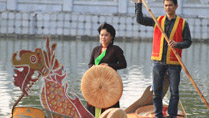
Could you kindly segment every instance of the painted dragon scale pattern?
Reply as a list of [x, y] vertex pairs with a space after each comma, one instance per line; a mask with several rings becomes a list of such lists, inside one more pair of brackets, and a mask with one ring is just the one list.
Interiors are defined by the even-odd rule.
[[[56, 44], [52, 44], [50, 48], [50, 40], [47, 36], [46, 45], [46, 51], [39, 48], [36, 48], [34, 52], [29, 50], [22, 50], [18, 52], [20, 53], [14, 53], [12, 58], [12, 62], [14, 69], [15, 74], [14, 77], [14, 84], [22, 90], [25, 95], [28, 95], [28, 91], [30, 91], [30, 87], [39, 79], [43, 77], [44, 81], [40, 94], [40, 100], [43, 108], [47, 110], [47, 111], [51, 111], [55, 113], [74, 118], [94, 118], [92, 114], [84, 107], [79, 99], [75, 93], [71, 92], [69, 92], [73, 95], [74, 99], [73, 99], [69, 96], [67, 90], [68, 86], [67, 82], [64, 86], [62, 82], [65, 77], [66, 77], [66, 73], [64, 69], [64, 66], [60, 65], [57, 59], [56, 58], [54, 50], [56, 49]], [[60, 117], [55, 115], [54, 115], [53, 118]]]

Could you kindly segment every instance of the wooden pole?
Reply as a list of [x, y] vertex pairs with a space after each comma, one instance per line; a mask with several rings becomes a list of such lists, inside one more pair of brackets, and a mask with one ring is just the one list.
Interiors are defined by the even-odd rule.
[[179, 103], [184, 115], [186, 116], [186, 112], [184, 108], [180, 99], [179, 98]]
[[[16, 101], [13, 105], [11, 112], [11, 118], [13, 118], [13, 114], [14, 110], [17, 105], [22, 99], [25, 95], [25, 93], [22, 93], [21, 95]], [[30, 88], [36, 83], [34, 82], [30, 84], [29, 87]], [[39, 73], [38, 78], [40, 78], [41, 74], [40, 75]]]
[[12, 108], [11, 113], [9, 118], [13, 118], [13, 114], [14, 110], [17, 105], [21, 100], [24, 96], [26, 94], [22, 93], [20, 97], [18, 99], [14, 104]]
[[[182, 61], [180, 57], [174, 48], [170, 47], [171, 49], [174, 53], [180, 64], [187, 75], [189, 79], [198, 93], [201, 98], [209, 110], [209, 105], [208, 103], [201, 92], [192, 78], [190, 74], [185, 66]], [[169, 43], [169, 40], [167, 36], [163, 30], [162, 29], [159, 23], [149, 7], [148, 6], [144, 0], [142, 0], [143, 3], [146, 8], [152, 17], [156, 24], [159, 28], [165, 38], [168, 43]]]

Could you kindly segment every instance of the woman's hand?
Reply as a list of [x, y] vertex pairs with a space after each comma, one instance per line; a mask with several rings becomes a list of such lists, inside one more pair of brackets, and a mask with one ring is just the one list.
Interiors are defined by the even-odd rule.
[[100, 65], [108, 66], [108, 64], [106, 63], [101, 63]]

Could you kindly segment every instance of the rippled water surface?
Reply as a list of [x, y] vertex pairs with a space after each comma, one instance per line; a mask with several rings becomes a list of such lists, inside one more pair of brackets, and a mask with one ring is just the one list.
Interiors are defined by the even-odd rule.
[[[120, 46], [124, 51], [127, 62], [128, 65], [126, 69], [120, 70], [118, 71], [123, 81], [124, 89], [122, 97], [120, 101], [121, 107], [124, 109], [135, 101], [140, 98], [144, 90], [147, 86], [152, 84], [152, 78], [151, 76], [152, 70], [150, 57], [152, 44], [151, 42], [139, 41], [126, 41], [116, 41], [115, 44]], [[40, 48], [45, 49], [45, 38], [24, 38], [20, 39], [14, 38], [1, 38], [0, 41], [0, 109], [0, 118], [8, 117], [12, 106], [21, 94], [20, 88], [14, 86], [13, 81], [13, 69], [11, 63], [11, 58], [13, 53], [22, 49], [33, 50], [36, 48]], [[69, 91], [75, 92], [80, 98], [84, 104], [86, 103], [81, 93], [80, 89], [80, 85], [81, 79], [83, 75], [88, 68], [87, 65], [90, 57], [91, 51], [95, 46], [99, 45], [99, 42], [94, 40], [77, 39], [73, 39], [65, 40], [56, 38], [52, 38], [51, 42], [57, 43], [56, 54], [59, 62], [64, 65], [65, 69], [67, 73], [65, 80], [69, 85]], [[209, 101], [209, 87], [208, 89], [209, 81], [209, 44], [205, 43], [193, 43], [191, 47], [183, 51], [183, 61], [206, 100]], [[202, 101], [199, 95], [196, 91], [183, 70], [182, 71], [182, 78], [180, 88], [180, 93], [181, 101], [189, 118], [207, 118], [209, 115], [209, 111], [206, 106]], [[33, 87], [29, 97], [24, 97], [17, 106], [25, 106], [41, 108], [39, 97], [39, 92], [43, 82], [43, 80], [39, 80]], [[165, 98], [165, 102], [168, 101], [169, 95], [168, 93]]]

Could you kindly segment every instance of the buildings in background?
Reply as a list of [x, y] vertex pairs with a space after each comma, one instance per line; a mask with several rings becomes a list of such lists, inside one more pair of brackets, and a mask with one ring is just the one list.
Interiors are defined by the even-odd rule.
[[[128, 37], [136, 39], [141, 38], [152, 38], [153, 28], [151, 27], [145, 27], [136, 23], [135, 12], [135, 3], [131, 2], [131, 0], [29, 0], [0, 0], [0, 34], [7, 34], [40, 35], [51, 35], [74, 36], [98, 36], [97, 29], [100, 24], [104, 22], [107, 22], [111, 24], [116, 28], [117, 32], [117, 37]], [[179, 7], [177, 11], [177, 14], [185, 18], [189, 24], [193, 40], [194, 39], [209, 39], [209, 0], [179, 0]], [[157, 16], [165, 14], [163, 7], [162, 0], [147, 0], [148, 4], [155, 16]], [[144, 6], [143, 10], [145, 15], [150, 16], [148, 12]]]

